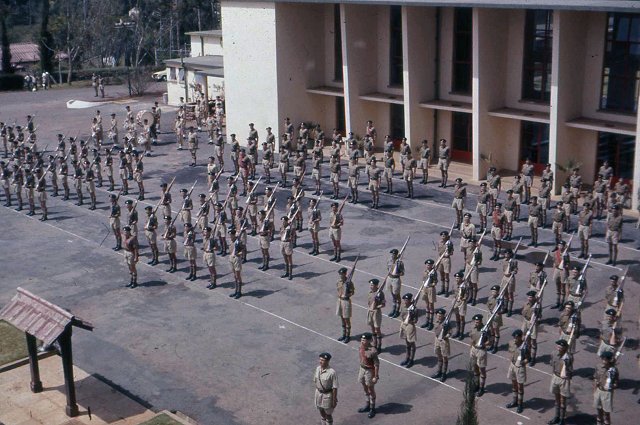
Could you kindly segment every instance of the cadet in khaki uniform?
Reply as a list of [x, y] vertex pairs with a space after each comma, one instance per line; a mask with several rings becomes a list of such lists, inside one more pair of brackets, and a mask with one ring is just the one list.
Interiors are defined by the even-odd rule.
[[593, 400], [593, 406], [597, 411], [597, 425], [611, 425], [611, 415], [613, 408], [613, 394], [618, 385], [619, 377], [619, 372], [615, 364], [615, 355], [611, 352], [604, 352], [599, 355], [601, 362], [596, 368], [593, 379], [594, 381], [593, 389], [594, 393]]
[[212, 233], [211, 227], [205, 226], [203, 233], [202, 241], [203, 245], [202, 247], [203, 253], [203, 262], [208, 269], [210, 276], [210, 282], [206, 288], [208, 289], [212, 289], [216, 288], [216, 279], [217, 279], [215, 255], [216, 244], [216, 240]]
[[124, 243], [125, 254], [124, 257], [125, 263], [128, 267], [131, 280], [127, 287], [133, 288], [137, 287], [137, 276], [136, 263], [138, 262], [139, 254], [139, 248], [137, 236], [131, 232], [132, 229], [128, 226], [123, 227], [123, 234], [122, 238]]
[[385, 192], [389, 194], [393, 193], [393, 180], [392, 182], [393, 175], [393, 171], [395, 167], [395, 161], [392, 155], [385, 158], [384, 163], [384, 175], [386, 182], [387, 186]]
[[566, 405], [567, 400], [571, 395], [570, 387], [573, 370], [573, 357], [569, 351], [567, 341], [561, 339], [556, 341], [556, 352], [552, 357], [551, 363], [553, 376], [551, 380], [550, 391], [555, 397], [555, 417], [547, 423], [550, 425], [555, 424], [565, 425]]
[[338, 402], [338, 378], [335, 370], [330, 367], [329, 363], [332, 356], [328, 352], [319, 353], [319, 365], [316, 369], [314, 374], [313, 381], [316, 389], [314, 398], [316, 407], [320, 413], [322, 425], [329, 425], [333, 424], [333, 412]]
[[568, 253], [565, 253], [566, 242], [561, 240], [557, 242], [554, 252], [554, 270], [553, 279], [556, 285], [557, 300], [556, 305], [551, 307], [551, 309], [560, 309], [563, 307], [565, 299], [568, 293], [566, 285], [569, 274], [570, 260]]
[[377, 160], [375, 156], [371, 156], [367, 171], [369, 178], [369, 183], [368, 187], [371, 192], [372, 196], [372, 208], [376, 210], [379, 206], [380, 183], [382, 170], [379, 169], [376, 164]]
[[346, 343], [350, 342], [352, 308], [351, 299], [355, 291], [355, 286], [351, 280], [347, 281], [347, 268], [343, 267], [338, 270], [339, 277], [336, 284], [337, 298], [336, 315], [340, 317], [343, 331], [341, 336], [336, 340]]
[[258, 213], [258, 232], [259, 241], [262, 257], [262, 263], [259, 269], [265, 271], [269, 269], [271, 236], [270, 235], [270, 219], [266, 215], [266, 211], [261, 209]]
[[565, 213], [563, 207], [563, 203], [564, 202], [560, 201], [556, 204], [556, 208], [552, 214], [552, 230], [554, 234], [555, 238], [555, 243], [558, 244], [558, 242], [562, 240], [562, 234], [564, 230], [564, 224], [566, 220]]
[[414, 305], [412, 304], [413, 296], [411, 293], [407, 293], [402, 296], [403, 303], [400, 309], [400, 318], [401, 322], [400, 329], [400, 338], [404, 340], [406, 345], [406, 359], [399, 364], [409, 369], [414, 365], [414, 361], [416, 349], [417, 335], [416, 325], [418, 318], [417, 312]]
[[491, 202], [490, 195], [487, 190], [487, 185], [485, 181], [480, 184], [480, 191], [478, 195], [477, 203], [475, 211], [478, 213], [480, 221], [480, 232], [484, 231], [485, 228], [487, 228], [487, 212], [494, 210], [489, 208]]
[[388, 316], [392, 318], [398, 317], [400, 315], [401, 295], [402, 282], [401, 278], [404, 274], [405, 270], [403, 261], [398, 258], [399, 251], [395, 248], [390, 251], [391, 257], [387, 263], [389, 290], [392, 298], [393, 308]]
[[374, 278], [374, 279], [369, 280], [370, 288], [368, 295], [367, 302], [368, 309], [367, 314], [367, 323], [370, 327], [373, 338], [373, 345], [379, 353], [381, 352], [382, 338], [381, 330], [382, 316], [382, 308], [384, 308], [386, 304], [384, 292], [379, 290], [379, 280]]
[[570, 190], [573, 196], [572, 195], [571, 209], [572, 213], [577, 213], [577, 205], [580, 195], [582, 187], [582, 178], [579, 174], [580, 168], [574, 168], [571, 175], [569, 177], [569, 182]]
[[502, 246], [503, 228], [505, 227], [506, 219], [505, 215], [501, 210], [502, 205], [499, 203], [497, 203], [493, 211], [492, 216], [492, 223], [491, 234], [493, 241], [493, 255], [490, 260], [497, 261], [500, 257], [500, 253]]
[[465, 259], [465, 267], [464, 272], [468, 277], [469, 291], [468, 289], [469, 301], [474, 307], [476, 305], [477, 301], [479, 278], [479, 269], [483, 259], [481, 249], [477, 244], [478, 242], [475, 236], [469, 239], [469, 246], [468, 248], [469, 254]]
[[[493, 354], [498, 352], [500, 337], [500, 331], [503, 324], [502, 313], [502, 307], [497, 312], [497, 313], [489, 328], [490, 334], [490, 344], [487, 350]], [[498, 296], [500, 292], [500, 285], [493, 285], [491, 288], [491, 292], [487, 302], [487, 307], [488, 311], [493, 313], [498, 305], [499, 300]]]
[[35, 205], [34, 192], [36, 185], [35, 176], [31, 172], [30, 168], [25, 168], [25, 184], [24, 186], [26, 190], [29, 207], [29, 212], [25, 215], [30, 216], [35, 215]]
[[420, 151], [420, 160], [419, 165], [422, 172], [422, 177], [421, 184], [428, 184], [428, 177], [431, 154], [430, 149], [428, 145], [428, 141], [426, 139], [422, 141]]
[[425, 302], [426, 310], [426, 318], [425, 322], [421, 327], [431, 331], [434, 325], [433, 320], [434, 320], [436, 293], [436, 289], [438, 281], [433, 259], [428, 259], [424, 262], [425, 266], [422, 279], [423, 283], [423, 293], [422, 298]]
[[440, 187], [446, 188], [448, 177], [448, 170], [450, 158], [450, 149], [447, 145], [447, 141], [444, 139], [440, 139], [440, 145], [438, 153], [438, 167], [441, 172], [441, 182]]
[[473, 315], [474, 326], [470, 333], [471, 340], [470, 359], [473, 370], [474, 376], [477, 381], [477, 387], [476, 396], [481, 397], [485, 391], [487, 356], [486, 344], [487, 342], [487, 337], [482, 330], [484, 325], [482, 321], [484, 317], [480, 314]]
[[613, 215], [608, 218], [605, 239], [608, 244], [609, 250], [609, 257], [606, 264], [616, 265], [618, 252], [618, 245], [622, 232], [623, 218], [620, 212], [620, 205], [612, 205]]
[[368, 412], [368, 417], [373, 418], [376, 414], [375, 406], [376, 400], [375, 384], [379, 381], [379, 360], [377, 350], [371, 345], [372, 337], [371, 333], [363, 333], [359, 349], [359, 357], [360, 363], [358, 377], [358, 382], [362, 384], [365, 393], [366, 403], [364, 407], [358, 409], [359, 414]]
[[602, 174], [598, 174], [598, 177], [593, 186], [594, 208], [596, 215], [596, 219], [601, 219], [603, 211], [606, 207], [607, 202], [606, 195], [607, 195], [608, 183], [604, 179]]
[[462, 270], [455, 273], [454, 276], [456, 280], [456, 290], [455, 292], [456, 296], [452, 307], [455, 314], [457, 327], [457, 333], [452, 337], [461, 340], [464, 338], [465, 320], [467, 308], [468, 291], [467, 284], [464, 280], [464, 273]]
[[239, 299], [242, 295], [242, 286], [243, 284], [241, 275], [242, 267], [242, 259], [246, 248], [240, 239], [236, 234], [236, 229], [230, 228], [228, 232], [230, 240], [230, 251], [229, 262], [234, 276], [235, 292], [229, 295], [231, 298]]
[[137, 237], [138, 233], [138, 226], [137, 228], [138, 220], [138, 214], [136, 209], [137, 203], [136, 201], [135, 205], [133, 200], [127, 199], [125, 203], [127, 211], [127, 223], [131, 230], [133, 234]]
[[331, 212], [329, 218], [330, 234], [334, 249], [334, 255], [330, 259], [330, 261], [341, 262], [341, 235], [342, 231], [341, 229], [344, 223], [343, 215], [338, 211], [338, 203], [333, 202], [331, 206]]
[[310, 199], [308, 209], [308, 229], [311, 235], [313, 248], [310, 254], [315, 256], [319, 254], [319, 245], [320, 247], [319, 236], [320, 224], [322, 217], [320, 210], [317, 208], [318, 200], [314, 199]]
[[523, 203], [528, 204], [530, 200], [531, 194], [531, 188], [533, 185], [534, 167], [529, 158], [527, 158], [521, 169], [521, 173], [525, 179], [523, 179], [524, 185], [524, 198]]
[[538, 245], [538, 228], [541, 223], [543, 208], [538, 202], [537, 196], [531, 196], [531, 203], [529, 207], [528, 225], [530, 230], [532, 246], [537, 247]]
[[[505, 231], [504, 240], [511, 240], [513, 231], [513, 227], [514, 217], [517, 209], [518, 211], [519, 207], [516, 202], [516, 196], [515, 198], [512, 188], [507, 191], [507, 197], [504, 202], [503, 207], [504, 207], [505, 225]], [[519, 210], [517, 215], [519, 216]]]
[[191, 224], [191, 212], [193, 208], [193, 203], [191, 199], [187, 189], [184, 188], [180, 190], [183, 197], [182, 206], [180, 214], [183, 224]]
[[606, 288], [605, 293], [605, 298], [607, 302], [607, 309], [612, 308], [617, 310], [620, 306], [624, 298], [624, 290], [619, 287], [619, 277], [616, 275], [610, 275], [610, 285]]
[[618, 320], [616, 309], [610, 308], [605, 311], [605, 318], [600, 329], [600, 342], [597, 354], [598, 356], [607, 351], [614, 353], [618, 350], [619, 345], [622, 340], [622, 334], [617, 322]]
[[348, 165], [348, 185], [351, 194], [351, 198], [349, 202], [354, 204], [358, 202], [358, 183], [360, 170], [361, 166], [358, 165], [358, 152], [356, 149], [349, 160]]
[[196, 281], [197, 267], [196, 263], [197, 255], [195, 245], [195, 230], [191, 224], [192, 223], [184, 223], [184, 240], [183, 242], [185, 258], [189, 261], [189, 267], [190, 273], [184, 280]]
[[158, 221], [154, 211], [154, 208], [150, 206], [145, 206], [145, 212], [147, 215], [147, 220], [144, 227], [144, 231], [150, 247], [152, 255], [152, 259], [147, 263], [153, 266], [159, 263], [158, 257], [159, 253], [157, 246], [157, 235], [156, 230], [158, 226]]
[[511, 317], [512, 313], [515, 294], [516, 282], [516, 277], [518, 270], [518, 262], [514, 257], [514, 252], [510, 248], [505, 251], [505, 257], [503, 261], [502, 268], [503, 277], [502, 278], [501, 286], [508, 285], [505, 292], [507, 303], [506, 301], [505, 309], [508, 317]]
[[282, 221], [280, 231], [280, 246], [285, 265], [285, 273], [280, 277], [292, 280], [293, 276], [293, 264], [292, 260], [293, 248], [293, 224], [289, 220], [289, 216], [282, 216], [281, 221]]
[[538, 326], [541, 316], [541, 307], [537, 302], [537, 291], [533, 290], [527, 292], [527, 302], [522, 309], [523, 322], [521, 328], [521, 329], [525, 334], [531, 327], [530, 340], [530, 362], [531, 366], [534, 366], [536, 362], [537, 344], [537, 338]]
[[177, 231], [173, 223], [172, 219], [170, 215], [167, 215], [164, 217], [165, 221], [165, 232], [163, 233], [164, 247], [165, 251], [169, 257], [169, 262], [170, 268], [165, 271], [170, 273], [174, 273], [177, 269], [177, 255], [176, 257], [177, 244], [175, 238], [177, 235]]
[[413, 191], [413, 182], [415, 178], [415, 171], [417, 167], [417, 161], [412, 157], [411, 153], [408, 153], [407, 158], [406, 164], [405, 168], [403, 172], [403, 177], [406, 182], [407, 186], [407, 193], [406, 197], [413, 199], [414, 194]]
[[501, 182], [501, 176], [497, 173], [497, 169], [494, 167], [490, 167], [490, 172], [487, 177], [490, 197], [490, 203], [489, 207], [491, 211], [497, 202], [498, 198], [499, 198], [502, 187]]
[[454, 198], [452, 204], [452, 208], [454, 208], [456, 215], [456, 228], [460, 229], [463, 217], [464, 204], [467, 194], [461, 178], [456, 178], [455, 182], [454, 191]]
[[438, 267], [438, 270], [440, 274], [441, 285], [441, 289], [436, 295], [443, 295], [446, 299], [449, 295], [449, 286], [450, 282], [449, 277], [451, 269], [451, 256], [454, 251], [453, 244], [450, 239], [450, 234], [446, 231], [442, 231], [440, 234], [440, 240], [437, 247], [438, 249], [438, 256], [442, 258]]
[[96, 210], [96, 198], [95, 181], [95, 177], [94, 172], [88, 160], [85, 159], [84, 163], [86, 168], [85, 179], [87, 189], [89, 193], [90, 199], [90, 210]]
[[579, 331], [580, 323], [578, 313], [574, 308], [575, 305], [573, 301], [567, 300], [564, 304], [564, 308], [560, 315], [558, 324], [559, 326], [559, 331], [560, 339], [570, 342], [569, 351], [573, 353], [575, 350], [575, 346]]
[[436, 309], [436, 320], [434, 329], [434, 353], [436, 354], [438, 366], [438, 372], [431, 377], [435, 379], [440, 379], [441, 382], [446, 382], [448, 367], [448, 362], [450, 354], [450, 344], [449, 339], [450, 335], [448, 323], [444, 323], [446, 312], [443, 308]]
[[513, 398], [512, 402], [508, 403], [505, 407], [510, 408], [517, 407], [517, 412], [521, 414], [523, 410], [524, 390], [524, 386], [526, 382], [526, 367], [528, 360], [528, 350], [523, 345], [523, 331], [519, 329], [515, 329], [512, 334], [514, 339], [509, 342], [509, 349], [510, 361], [507, 378], [511, 380], [512, 386]]
[[593, 213], [588, 202], [583, 204], [583, 209], [580, 213], [578, 219], [578, 235], [580, 239], [581, 245], [581, 253], [577, 258], [587, 258], [589, 251], [589, 239], [591, 235], [592, 229]]
[[111, 229], [113, 231], [116, 241], [116, 245], [113, 249], [114, 251], [118, 251], [121, 249], [121, 245], [122, 241], [121, 236], [120, 221], [121, 209], [118, 203], [118, 197], [114, 194], [110, 195], [111, 204], [109, 220]]
[[46, 221], [48, 218], [47, 211], [48, 213], [46, 202], [47, 197], [45, 189], [46, 189], [46, 185], [45, 176], [46, 170], [44, 171], [40, 168], [36, 168], [36, 174], [35, 178], [36, 182], [36, 191], [38, 192], [38, 196], [40, 207], [42, 211], [42, 216], [39, 221]]
[[471, 221], [471, 213], [464, 213], [463, 221], [460, 227], [461, 240], [460, 241], [460, 250], [463, 254], [465, 263], [467, 260], [467, 256], [472, 253], [469, 250], [470, 240], [476, 236], [476, 229], [475, 225]]

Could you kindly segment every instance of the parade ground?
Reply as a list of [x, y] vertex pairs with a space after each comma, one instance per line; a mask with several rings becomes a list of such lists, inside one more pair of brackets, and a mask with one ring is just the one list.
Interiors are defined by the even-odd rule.
[[[305, 226], [293, 255], [294, 280], [281, 279], [284, 268], [277, 240], [271, 246], [271, 268], [265, 272], [257, 269], [261, 262], [257, 237], [248, 237], [248, 262], [243, 266], [244, 296], [238, 300], [229, 297], [234, 287], [227, 257], [217, 257], [218, 288], [207, 290], [208, 274], [198, 253], [198, 280], [187, 282], [188, 264], [182, 253], [182, 230], [178, 227], [178, 273], [167, 274], [168, 258], [161, 250], [159, 266], [149, 266], [150, 252], [141, 230], [137, 289], [126, 288], [129, 277], [122, 253], [111, 250], [115, 243], [108, 226], [109, 203], [107, 185], [97, 189], [97, 210], [75, 205], [74, 187], [70, 201], [48, 196], [49, 220], [42, 222], [12, 208], [0, 207], [0, 308], [9, 302], [20, 286], [94, 324], [94, 332], [78, 330], [73, 336], [74, 363], [90, 375], [99, 376], [158, 410], [178, 410], [204, 425], [253, 424], [315, 424], [321, 421], [314, 404], [313, 374], [321, 352], [329, 352], [339, 380], [338, 403], [334, 413], [334, 424], [454, 424], [459, 411], [469, 357], [469, 335], [461, 341], [452, 339], [448, 379], [444, 383], [430, 377], [435, 373], [434, 333], [418, 327], [416, 364], [408, 369], [399, 365], [405, 356], [405, 345], [399, 334], [400, 320], [387, 317], [390, 302], [383, 311], [383, 339], [377, 395], [377, 417], [370, 419], [357, 411], [366, 400], [358, 380], [360, 334], [366, 331], [368, 281], [372, 278], [384, 279], [389, 252], [411, 237], [403, 259], [406, 268], [402, 292], [418, 292], [426, 258], [438, 259], [435, 247], [441, 231], [449, 230], [456, 215], [451, 207], [452, 187], [439, 188], [439, 171], [433, 165], [428, 186], [415, 183], [415, 199], [405, 199], [406, 186], [397, 174], [393, 196], [381, 193], [379, 210], [371, 209], [365, 174], [360, 179], [360, 204], [345, 204], [341, 263], [328, 261], [332, 254], [328, 225], [331, 189], [325, 163], [321, 209], [320, 255], [309, 255], [313, 245], [306, 227], [307, 202], [313, 189], [310, 177], [305, 178], [307, 198], [303, 203]], [[567, 419], [568, 424], [595, 424], [592, 377], [595, 368], [600, 324], [605, 306], [604, 293], [611, 274], [622, 275], [628, 267], [621, 326], [626, 342], [619, 360], [620, 382], [614, 396], [613, 423], [637, 423], [640, 412], [639, 332], [640, 232], [635, 228], [637, 216], [626, 215], [617, 266], [606, 265], [608, 249], [604, 239], [604, 221], [595, 222], [590, 247], [593, 256], [587, 273], [588, 291], [582, 314], [582, 333], [577, 342]], [[555, 243], [550, 228], [540, 230], [538, 247], [530, 246], [529, 230], [524, 219], [514, 225], [512, 248], [522, 235], [514, 315], [504, 319], [499, 352], [488, 355], [486, 392], [477, 402], [479, 424], [541, 425], [554, 417], [554, 397], [550, 394], [551, 360], [559, 333], [553, 281], [544, 292], [543, 316], [538, 335], [538, 362], [527, 370], [523, 413], [505, 407], [511, 400], [511, 383], [507, 377], [509, 360], [506, 348], [512, 332], [524, 323], [519, 309], [525, 304], [529, 274]], [[56, 133], [88, 139], [91, 120], [99, 108], [107, 126], [109, 114], [116, 113], [121, 126], [127, 104], [135, 113], [161, 101], [161, 92], [131, 100], [124, 97], [126, 87], [108, 87], [104, 105], [83, 109], [66, 109], [67, 100], [94, 101], [92, 88], [25, 92], [0, 93], [0, 121], [24, 123], [27, 114], [35, 115], [39, 148], [56, 149]], [[176, 109], [161, 105], [163, 111], [159, 144], [144, 162], [145, 199], [137, 204], [142, 223], [145, 206], [158, 204], [161, 183], [174, 179], [173, 214], [179, 209], [180, 188], [188, 188], [198, 179], [192, 196], [196, 212], [198, 194], [207, 193], [206, 162], [213, 149], [201, 131], [197, 167], [191, 167], [189, 150], [176, 151], [173, 118]], [[336, 340], [341, 334], [340, 319], [335, 315], [337, 269], [351, 266], [359, 255], [354, 281], [352, 340], [347, 345]], [[484, 261], [480, 269], [478, 305], [468, 307], [466, 333], [472, 329], [471, 317], [478, 313], [489, 316], [486, 304], [490, 286], [501, 283], [502, 262], [491, 261], [491, 239], [488, 234], [483, 243]], [[452, 258], [452, 273], [463, 267], [459, 231], [452, 231], [456, 251]], [[466, 209], [474, 215], [472, 221], [479, 226], [475, 209], [478, 185], [469, 185]], [[277, 190], [276, 219], [282, 217], [290, 187]], [[232, 162], [226, 162], [219, 195], [223, 200]], [[572, 261], [582, 268], [577, 237], [572, 246]], [[128, 195], [120, 198], [124, 218], [124, 199], [137, 199], [137, 190], [133, 181]], [[244, 141], [248, 133], [247, 128], [225, 129]], [[453, 298], [438, 297], [436, 306], [449, 309]], [[340, 198], [349, 193], [344, 171]], [[419, 326], [424, 322], [424, 303], [420, 300]], [[257, 190], [261, 197], [266, 186], [261, 183]], [[527, 208], [523, 205], [521, 217], [526, 218]], [[546, 269], [552, 275], [551, 258]], [[262, 138], [266, 130], [257, 128]]]

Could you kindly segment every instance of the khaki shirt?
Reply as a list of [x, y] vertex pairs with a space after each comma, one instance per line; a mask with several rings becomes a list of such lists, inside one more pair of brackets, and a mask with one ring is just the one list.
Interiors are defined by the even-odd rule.
[[[477, 348], [480, 349], [485, 349], [485, 347], [479, 347], [478, 344], [482, 335], [482, 332], [481, 332], [483, 325], [478, 328], [475, 327], [471, 330], [470, 335], [472, 343], [472, 346]], [[485, 337], [484, 343], [486, 346], [487, 340]]]
[[336, 285], [338, 298], [343, 299], [348, 299], [354, 294], [355, 290], [354, 284], [350, 281], [345, 286], [345, 280], [341, 276], [338, 280]]
[[614, 366], [607, 367], [601, 364], [599, 364], [595, 369], [594, 376], [594, 380], [596, 385], [600, 390], [605, 391], [611, 391], [616, 388], [618, 383], [619, 373], [616, 367]]
[[624, 218], [620, 215], [616, 217], [612, 216], [607, 220], [607, 228], [609, 231], [613, 231], [620, 232], [622, 229], [623, 219]]
[[[569, 351], [561, 355], [557, 351], [552, 357], [551, 365], [554, 375], [565, 378], [571, 379], [572, 370], [573, 362], [573, 357]], [[561, 375], [564, 368], [565, 376]]]

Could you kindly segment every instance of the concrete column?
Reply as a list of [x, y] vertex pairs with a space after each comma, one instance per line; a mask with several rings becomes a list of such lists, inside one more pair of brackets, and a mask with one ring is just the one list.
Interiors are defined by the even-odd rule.
[[[283, 117], [278, 117], [278, 94], [276, 20], [276, 5], [272, 2], [224, 1], [221, 6], [222, 18], [222, 30], [225, 35], [224, 43], [226, 114], [227, 134], [236, 133], [241, 142], [245, 141], [249, 123], [253, 122], [261, 135], [266, 134], [265, 128], [270, 125], [276, 134], [284, 134]], [[246, 29], [247, 22], [251, 22], [251, 30]], [[298, 52], [288, 52], [293, 55]]]
[[[343, 72], [345, 98], [346, 132], [352, 131], [362, 137], [367, 120], [371, 118], [375, 111], [374, 107], [367, 102], [360, 100], [359, 96], [366, 93], [375, 91], [377, 82], [377, 36], [376, 32], [377, 8], [372, 6], [355, 5], [342, 3], [341, 8], [342, 30]], [[384, 136], [378, 128], [379, 140]], [[363, 19], [364, 15], [368, 19]]]
[[422, 7], [405, 7], [402, 10], [403, 44], [403, 85], [405, 120], [405, 133], [411, 147], [416, 154], [421, 145], [421, 140], [432, 137], [434, 129], [433, 113], [418, 106], [421, 101], [429, 100], [435, 97], [435, 83], [436, 25], [436, 8]]
[[504, 35], [508, 33], [508, 25], [509, 11], [500, 9], [474, 8], [473, 13], [473, 67], [472, 98], [473, 180], [479, 180], [484, 179], [489, 166], [486, 161], [481, 160], [481, 155], [491, 156], [496, 166], [500, 167], [503, 162], [503, 154], [508, 148], [507, 143], [515, 143], [511, 140], [506, 140], [504, 128], [497, 119], [487, 115], [491, 110], [496, 109], [505, 105], [505, 99], [507, 70], [506, 66], [508, 41]]
[[36, 338], [32, 335], [28, 333], [25, 333], [29, 358], [30, 371], [31, 377], [30, 388], [33, 393], [37, 393], [42, 392], [43, 388], [40, 378], [37, 351], [37, 345]]
[[79, 412], [76, 397], [75, 385], [73, 371], [72, 337], [72, 331], [73, 327], [70, 323], [65, 330], [58, 338], [62, 361], [66, 398], [67, 404], [65, 410], [67, 416], [72, 417], [77, 416]]
[[[580, 134], [581, 130], [565, 126], [566, 121], [582, 115], [584, 74], [580, 71], [584, 68], [584, 43], [587, 27], [584, 23], [588, 17], [586, 13], [573, 11], [554, 10], [553, 15], [552, 77], [549, 145], [549, 160], [554, 171], [554, 191], [558, 195], [568, 174], [560, 170], [559, 166], [566, 164], [568, 160], [578, 158], [581, 150], [592, 149], [595, 158], [595, 145], [596, 131], [589, 134]], [[572, 140], [590, 138], [594, 143], [572, 143]]]

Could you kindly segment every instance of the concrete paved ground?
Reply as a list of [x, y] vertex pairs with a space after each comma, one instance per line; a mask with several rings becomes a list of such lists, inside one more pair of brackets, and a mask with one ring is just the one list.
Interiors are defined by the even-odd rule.
[[[249, 237], [249, 261], [243, 269], [246, 296], [237, 301], [228, 297], [233, 285], [226, 258], [218, 258], [221, 288], [209, 292], [202, 269], [197, 282], [185, 282], [187, 264], [179, 262], [180, 273], [166, 274], [166, 264], [147, 266], [149, 250], [141, 233], [142, 254], [139, 270], [140, 289], [125, 289], [128, 277], [121, 255], [112, 251], [113, 236], [99, 246], [107, 231], [108, 192], [99, 190], [97, 211], [49, 197], [50, 221], [43, 223], [8, 208], [0, 208], [1, 246], [0, 306], [9, 301], [18, 285], [65, 307], [96, 325], [95, 332], [77, 331], [74, 336], [75, 362], [89, 373], [99, 374], [159, 409], [178, 409], [204, 424], [316, 424], [311, 377], [320, 351], [330, 351], [340, 380], [340, 402], [335, 414], [336, 423], [360, 424], [372, 422], [356, 411], [365, 400], [357, 379], [357, 340], [347, 345], [334, 341], [340, 333], [339, 319], [335, 315], [335, 271], [360, 256], [355, 278], [353, 334], [366, 331], [366, 294], [370, 277], [382, 277], [390, 248], [399, 247], [410, 233], [412, 238], [406, 253], [405, 291], [416, 291], [426, 257], [435, 257], [432, 242], [452, 224], [451, 189], [416, 185], [417, 200], [405, 200], [403, 182], [396, 179], [397, 196], [381, 195], [381, 209], [373, 212], [365, 204], [345, 206], [344, 253], [341, 265], [329, 262], [331, 244], [327, 229], [329, 200], [322, 200], [321, 256], [310, 257], [311, 242], [307, 231], [301, 233], [294, 257], [296, 278], [292, 281], [280, 279], [283, 267], [277, 244], [272, 244], [272, 270], [260, 272], [257, 240]], [[637, 362], [638, 344], [638, 233], [630, 223], [625, 225], [618, 269], [607, 265], [602, 223], [595, 224], [592, 267], [589, 271], [589, 289], [575, 364], [574, 393], [569, 405], [569, 423], [594, 423], [590, 376], [596, 363], [597, 328], [602, 315], [604, 290], [609, 275], [629, 266], [623, 326], [628, 341], [620, 365], [622, 379], [615, 397], [615, 422], [632, 422], [640, 411]], [[416, 365], [408, 370], [397, 365], [404, 357], [404, 345], [398, 335], [399, 321], [385, 317], [383, 321], [384, 342], [378, 397], [379, 415], [373, 420], [378, 424], [407, 423], [451, 424], [456, 421], [468, 358], [468, 337], [462, 342], [452, 341], [451, 376], [445, 385], [431, 379], [436, 362], [433, 353], [433, 333], [419, 329]], [[511, 400], [505, 349], [509, 334], [523, 322], [519, 314], [506, 318], [500, 352], [489, 356], [487, 392], [477, 403], [481, 423], [530, 424], [546, 422], [553, 414], [549, 362], [557, 334], [557, 312], [549, 309], [556, 298], [552, 287], [545, 291], [544, 318], [539, 338], [538, 364], [528, 372], [525, 410], [521, 416], [502, 407]], [[64, 103], [70, 99], [92, 100], [90, 89], [0, 95], [2, 121], [38, 110], [39, 138], [53, 140], [57, 132], [88, 134], [93, 110], [64, 110]], [[194, 194], [206, 191], [204, 160], [212, 151], [202, 133], [199, 167], [189, 168], [189, 152], [175, 150], [171, 134], [163, 134], [152, 158], [145, 159], [147, 198], [137, 209], [158, 203], [160, 182], [177, 176], [173, 196], [199, 178]], [[522, 247], [518, 288], [523, 288], [533, 262], [540, 260], [553, 243], [550, 230], [541, 231], [540, 248]], [[485, 303], [489, 287], [499, 280], [498, 263], [486, 260], [481, 270], [480, 304], [469, 308], [467, 320], [477, 312], [487, 315]], [[99, 107], [106, 118], [113, 110], [122, 118], [124, 105], [112, 104]], [[144, 97], [131, 104], [134, 111], [150, 107], [155, 97]], [[277, 215], [282, 213], [288, 189], [278, 193]], [[528, 242], [528, 231], [522, 222], [513, 233]], [[462, 267], [462, 255], [455, 253], [452, 270]], [[163, 126], [168, 129], [170, 108], [165, 107]], [[448, 308], [452, 299], [440, 299], [436, 305]], [[520, 290], [516, 308], [525, 302], [524, 290]], [[475, 196], [469, 196], [468, 209], [475, 210]], [[243, 137], [247, 129], [228, 129]], [[371, 199], [362, 186], [361, 201]], [[485, 247], [485, 259], [491, 255]]]

